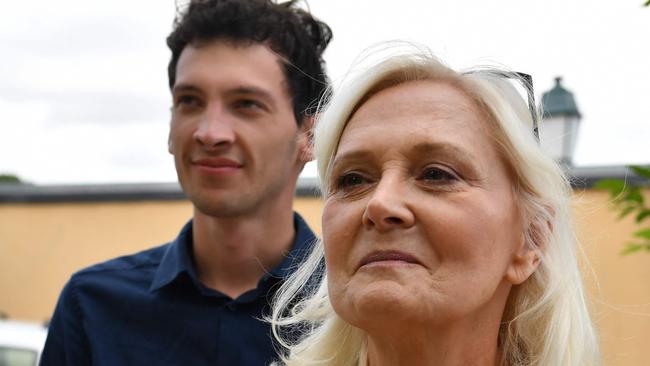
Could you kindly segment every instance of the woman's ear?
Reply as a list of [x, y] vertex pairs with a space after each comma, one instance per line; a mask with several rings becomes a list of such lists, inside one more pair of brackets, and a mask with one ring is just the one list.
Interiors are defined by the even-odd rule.
[[506, 273], [506, 278], [511, 284], [516, 285], [523, 283], [528, 278], [536, 271], [540, 264], [541, 258], [541, 253], [546, 249], [553, 234], [553, 221], [555, 217], [555, 211], [553, 207], [549, 205], [543, 205], [543, 211], [534, 219], [530, 223], [526, 234], [522, 233], [522, 237]]
[[505, 277], [508, 282], [513, 285], [519, 285], [529, 278], [539, 266], [540, 262], [540, 257], [537, 249], [530, 248], [523, 239], [516, 253], [515, 252], [506, 272]]

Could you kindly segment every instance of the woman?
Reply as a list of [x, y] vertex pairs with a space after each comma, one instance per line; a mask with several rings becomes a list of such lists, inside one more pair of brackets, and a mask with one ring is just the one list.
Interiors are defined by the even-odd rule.
[[[535, 138], [530, 110], [502, 71], [455, 72], [428, 54], [418, 52], [387, 57], [342, 87], [322, 114], [315, 132], [315, 148], [325, 205], [323, 211], [323, 237], [307, 262], [283, 288], [275, 306], [272, 320], [276, 337], [289, 350], [281, 360], [285, 365], [599, 365], [597, 338], [586, 307], [583, 288], [575, 257], [576, 243], [569, 212], [570, 187], [557, 165], [543, 154]], [[318, 285], [309, 280], [325, 256], [326, 272]], [[296, 329], [305, 335], [296, 340]]]

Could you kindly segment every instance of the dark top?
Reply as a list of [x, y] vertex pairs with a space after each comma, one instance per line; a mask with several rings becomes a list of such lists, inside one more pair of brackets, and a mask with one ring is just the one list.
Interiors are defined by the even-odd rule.
[[268, 313], [270, 298], [280, 282], [305, 258], [315, 241], [314, 234], [298, 214], [294, 214], [295, 240], [292, 249], [281, 264], [260, 280], [257, 287], [234, 299], [201, 284], [198, 279], [192, 257], [192, 221], [188, 222], [175, 240], [167, 244], [132, 255], [118, 258], [87, 268], [73, 275], [61, 293], [50, 326], [40, 365], [57, 366], [109, 365], [114, 366], [138, 365], [147, 366], [170, 365], [193, 366], [201, 365], [254, 366], [267, 365], [276, 358], [269, 324], [258, 319]]

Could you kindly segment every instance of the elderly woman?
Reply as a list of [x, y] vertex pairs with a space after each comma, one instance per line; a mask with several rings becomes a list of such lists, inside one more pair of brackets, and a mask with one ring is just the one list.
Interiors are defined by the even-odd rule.
[[[571, 225], [569, 205], [570, 187], [558, 166], [542, 152], [534, 136], [531, 112], [507, 76], [515, 75], [497, 71], [455, 72], [428, 54], [416, 53], [387, 57], [342, 87], [321, 115], [315, 134], [315, 150], [325, 203], [322, 222], [323, 236], [308, 261], [285, 286], [277, 300], [272, 320], [276, 337], [288, 351], [281, 357], [285, 365], [519, 365], [566, 366], [599, 364], [597, 337], [586, 306], [584, 292], [576, 260], [576, 240]], [[324, 255], [327, 273], [314, 283], [313, 278]]]

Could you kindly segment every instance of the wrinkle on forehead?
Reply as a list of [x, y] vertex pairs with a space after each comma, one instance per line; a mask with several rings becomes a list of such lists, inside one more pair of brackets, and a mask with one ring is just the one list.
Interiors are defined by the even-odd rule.
[[[349, 154], [359, 150], [369, 152], [375, 148], [366, 145], [364, 135], [371, 132], [374, 127], [384, 128], [390, 124], [381, 123], [387, 121], [396, 126], [387, 128], [384, 134], [386, 139], [390, 139], [392, 134], [404, 131], [413, 137], [408, 146], [404, 146], [399, 150], [408, 155], [416, 153], [413, 149], [420, 150], [424, 155], [452, 157], [456, 156], [455, 160], [474, 167], [474, 179], [486, 178], [494, 166], [486, 160], [486, 149], [493, 150], [494, 156], [508, 167], [507, 161], [503, 157], [491, 131], [494, 127], [490, 115], [484, 111], [480, 104], [458, 86], [444, 81], [421, 80], [399, 84], [377, 92], [362, 105], [349, 120], [343, 131], [336, 150], [332, 166], [338, 165]], [[408, 126], [406, 131], [395, 130], [401, 126]]]
[[[458, 86], [443, 80], [416, 80], [393, 85], [373, 93], [370, 97], [362, 99], [348, 119], [346, 126], [354, 119], [367, 113], [368, 105], [386, 116], [392, 116], [413, 115], [413, 111], [417, 110], [419, 114], [431, 119], [448, 120], [456, 119], [458, 112], [465, 112], [477, 117], [476, 120], [485, 123], [477, 123], [477, 127], [486, 128], [490, 115], [475, 101], [473, 97]], [[437, 89], [435, 93], [425, 94], [420, 93], [416, 99], [409, 98], [410, 92], [399, 87], [414, 85], [414, 84], [443, 86]], [[394, 94], [393, 98], [401, 100], [399, 104], [391, 103], [377, 105], [376, 99], [389, 92]], [[457, 97], [462, 94], [462, 98]]]

